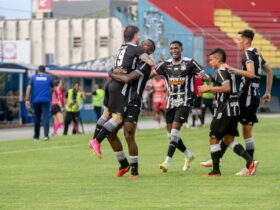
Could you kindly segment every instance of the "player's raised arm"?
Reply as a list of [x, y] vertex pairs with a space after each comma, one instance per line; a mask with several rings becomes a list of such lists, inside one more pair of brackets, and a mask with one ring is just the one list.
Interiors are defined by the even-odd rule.
[[205, 80], [209, 79], [209, 75], [206, 74], [204, 70], [196, 61], [192, 59], [191, 64], [193, 65], [193, 69], [195, 74], [200, 76], [201, 77]]

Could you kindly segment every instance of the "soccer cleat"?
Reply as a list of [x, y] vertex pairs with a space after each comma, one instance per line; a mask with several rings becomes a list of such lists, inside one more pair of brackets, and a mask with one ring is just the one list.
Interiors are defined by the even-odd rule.
[[208, 159], [210, 160], [202, 162], [199, 164], [204, 167], [212, 167], [213, 166], [213, 162], [212, 159]]
[[121, 177], [126, 173], [129, 171], [130, 167], [131, 166], [127, 166], [123, 168], [120, 168], [116, 175], [116, 177]]
[[248, 171], [247, 176], [251, 176], [255, 175], [257, 167], [259, 162], [257, 161], [252, 161], [252, 162], [249, 166], [249, 167]]
[[245, 168], [243, 168], [238, 172], [234, 174], [237, 176], [246, 176], [247, 175], [249, 171], [247, 167], [243, 167]]
[[101, 159], [101, 144], [95, 139], [94, 139], [89, 142], [89, 146], [92, 150], [95, 155], [100, 159]]
[[190, 157], [192, 158], [185, 158], [185, 162], [182, 169], [184, 171], [188, 171], [188, 170], [190, 167], [191, 162], [195, 159], [195, 156]]
[[129, 175], [128, 178], [131, 179], [136, 179], [141, 177], [138, 175]]
[[163, 162], [163, 163], [159, 165], [160, 169], [162, 172], [162, 173], [166, 173], [168, 170], [168, 168], [165, 162]]
[[215, 171], [213, 170], [207, 174], [203, 175], [205, 176], [212, 177], [222, 176], [221, 175], [220, 171]]

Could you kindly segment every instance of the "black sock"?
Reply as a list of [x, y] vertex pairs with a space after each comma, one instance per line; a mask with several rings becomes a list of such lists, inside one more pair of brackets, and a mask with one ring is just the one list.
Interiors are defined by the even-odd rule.
[[177, 143], [173, 141], [171, 141], [169, 145], [168, 152], [167, 151], [167, 156], [172, 158], [174, 154], [176, 149]]
[[118, 169], [122, 169], [128, 167], [126, 166], [130, 166], [129, 165], [127, 158], [126, 158], [122, 160], [119, 160], [120, 166], [120, 168]]
[[254, 149], [250, 149], [249, 151], [248, 149], [246, 150], [249, 155], [253, 158], [254, 158]]
[[96, 140], [100, 143], [105, 139], [107, 135], [111, 133], [111, 131], [107, 130], [104, 126], [96, 137]]
[[238, 155], [242, 157], [246, 160], [247, 164], [247, 168], [248, 166], [253, 160], [252, 158], [244, 148], [241, 144], [236, 144], [233, 149], [234, 152]]
[[112, 119], [111, 119], [105, 123], [102, 128], [98, 135], [97, 134], [96, 139], [100, 144], [106, 137], [106, 136], [110, 134], [118, 125], [118, 123]]
[[135, 175], [133, 176], [139, 175], [138, 170], [138, 163], [132, 163], [130, 164], [131, 170], [131, 175]]
[[101, 125], [99, 125], [97, 124], [94, 132], [93, 139], [95, 139], [97, 135], [98, 135], [101, 130], [103, 126]]
[[186, 149], [187, 149], [183, 142], [181, 138], [179, 138], [178, 142], [177, 147], [183, 154]]
[[214, 171], [218, 173], [220, 173], [220, 164], [221, 150], [217, 150], [219, 151], [211, 152], [211, 156], [213, 163], [213, 171]]
[[221, 158], [222, 158], [224, 154], [228, 147], [229, 146], [225, 144], [223, 140], [220, 141], [221, 151]]
[[192, 126], [195, 127], [195, 120], [196, 116], [194, 115], [192, 115]]

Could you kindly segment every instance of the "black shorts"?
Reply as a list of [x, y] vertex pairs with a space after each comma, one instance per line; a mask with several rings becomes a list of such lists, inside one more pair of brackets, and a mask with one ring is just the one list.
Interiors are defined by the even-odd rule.
[[210, 137], [213, 136], [217, 138], [218, 140], [222, 140], [225, 135], [238, 136], [239, 136], [238, 127], [238, 118], [237, 116], [235, 117], [222, 116], [222, 117], [218, 119], [215, 117], [212, 119], [210, 127], [210, 131], [209, 135]]
[[260, 97], [258, 96], [250, 96], [243, 94], [241, 94], [239, 98], [240, 111], [239, 120], [241, 124], [246, 125], [253, 125], [253, 124], [258, 122], [258, 119], [256, 114], [260, 103]]
[[201, 102], [202, 98], [199, 96], [195, 96], [193, 104], [193, 108], [201, 108]]
[[167, 110], [166, 115], [166, 123], [168, 124], [173, 123], [173, 121], [183, 124], [184, 123], [188, 120], [189, 110], [189, 106], [184, 106], [180, 107], [177, 107], [170, 109]]
[[127, 107], [124, 115], [124, 120], [122, 121], [126, 122], [130, 122], [134, 124], [137, 124], [139, 115], [141, 111], [141, 103], [140, 105], [138, 104], [129, 103]]
[[108, 111], [111, 113], [118, 113], [124, 116], [125, 109], [128, 102], [128, 95], [129, 85], [115, 81], [113, 81], [109, 83], [108, 90], [109, 90]]
[[51, 111], [52, 115], [55, 115], [59, 112], [61, 112], [61, 109], [59, 105], [58, 104], [54, 104], [53, 106], [52, 104]]

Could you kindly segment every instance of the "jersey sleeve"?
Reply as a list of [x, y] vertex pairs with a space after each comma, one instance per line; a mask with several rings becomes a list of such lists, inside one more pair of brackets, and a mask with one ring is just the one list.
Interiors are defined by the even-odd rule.
[[253, 52], [249, 50], [248, 50], [244, 53], [243, 58], [243, 60], [245, 64], [250, 63], [248, 62], [253, 62], [254, 60], [254, 52]]
[[260, 55], [262, 60], [261, 63], [262, 68], [266, 63], [265, 59], [261, 56], [263, 55]]
[[194, 60], [192, 58], [191, 64], [193, 68], [193, 72], [196, 74], [204, 73], [204, 71], [202, 67]]
[[145, 77], [149, 77], [149, 76], [151, 72], [151, 67], [149, 65], [142, 61], [140, 61], [137, 66], [136, 70], [140, 73]]
[[167, 63], [163, 62], [157, 66], [154, 71], [158, 74], [161, 75], [165, 75], [165, 72], [166, 64]]
[[222, 85], [226, 83], [230, 82], [230, 75], [228, 71], [224, 70], [218, 70], [217, 75], [217, 81], [216, 81], [217, 83]]
[[145, 52], [143, 48], [139, 46], [135, 49], [135, 53], [136, 57], [140, 57], [141, 55], [145, 54]]

